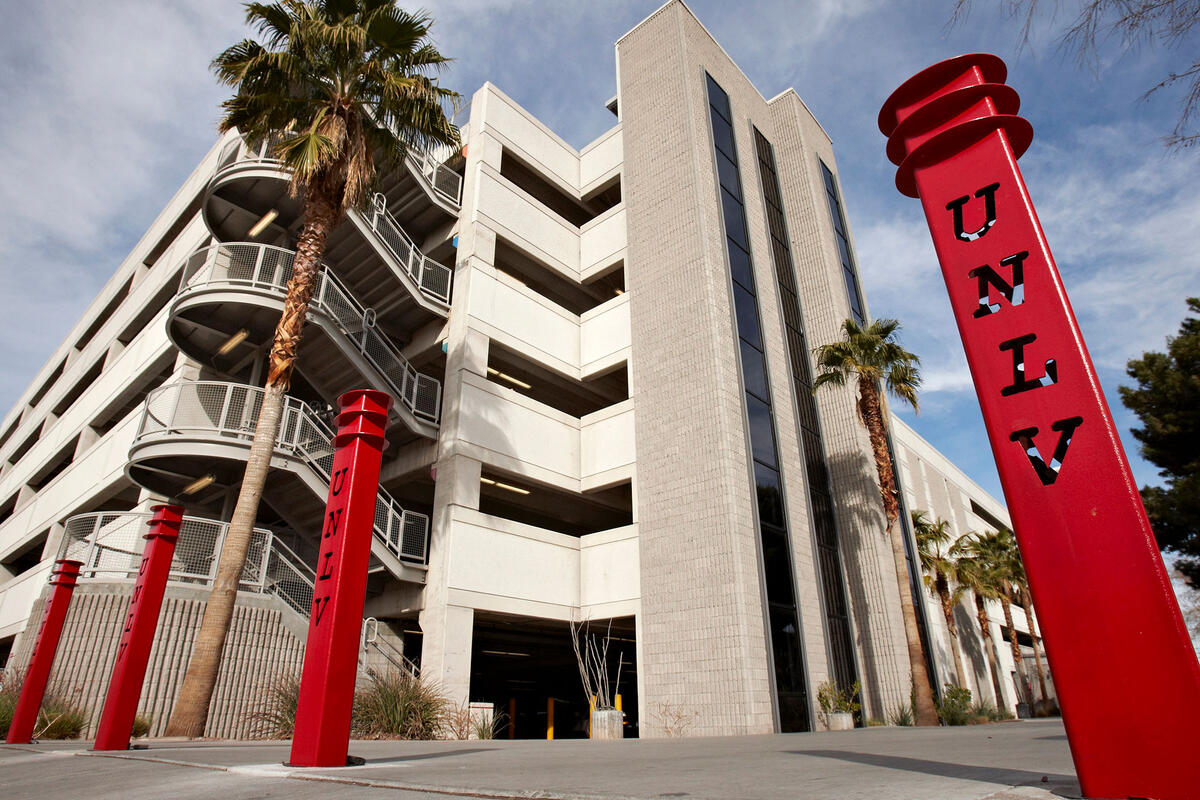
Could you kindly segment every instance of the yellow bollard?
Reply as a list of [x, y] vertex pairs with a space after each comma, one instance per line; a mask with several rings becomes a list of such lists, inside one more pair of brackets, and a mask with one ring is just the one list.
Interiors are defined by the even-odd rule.
[[615, 696], [615, 706], [616, 710], [623, 710], [622, 703], [622, 695], [618, 693]]
[[589, 700], [588, 726], [587, 727], [589, 740], [592, 736], [592, 712], [594, 712], [596, 708], [596, 697], [594, 694]]
[[546, 736], [547, 740], [554, 740], [554, 698], [550, 696], [547, 700], [547, 729]]

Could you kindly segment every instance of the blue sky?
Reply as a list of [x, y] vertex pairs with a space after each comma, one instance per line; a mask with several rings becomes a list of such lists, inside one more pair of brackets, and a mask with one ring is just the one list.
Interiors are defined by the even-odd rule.
[[[1190, 65], [1189, 55], [1148, 46], [1124, 55], [1110, 46], [1094, 73], [1059, 53], [1052, 32], [1068, 18], [1071, 2], [1022, 49], [1018, 25], [981, 0], [968, 20], [948, 28], [953, 2], [892, 3], [846, 0], [736, 3], [696, 0], [689, 5], [766, 97], [793, 86], [833, 138], [844, 197], [872, 314], [900, 318], [906, 345], [923, 357], [927, 384], [919, 416], [903, 416], [988, 491], [1002, 496], [967, 369], [919, 204], [898, 194], [875, 120], [881, 102], [905, 78], [933, 62], [968, 51], [990, 51], [1004, 58], [1036, 138], [1021, 164], [1140, 483], [1156, 480], [1154, 468], [1139, 458], [1128, 428], [1135, 423], [1115, 394], [1127, 359], [1163, 346], [1186, 312], [1184, 297], [1199, 294], [1200, 152], [1169, 153], [1158, 140], [1173, 127], [1179, 92], [1165, 92], [1144, 103], [1138, 97], [1172, 68]], [[227, 0], [175, 0], [171, 3], [42, 1], [9, 13], [0, 36], [0, 134], [6, 144], [0, 154], [0, 295], [7, 301], [0, 322], [0, 408], [13, 402], [215, 138], [221, 90], [206, 68], [214, 54], [243, 35], [240, 3]], [[658, 1], [454, 0], [429, 3], [437, 45], [456, 59], [442, 81], [468, 96], [488, 79], [578, 147], [613, 124], [602, 102], [615, 92], [613, 42], [658, 6]]]

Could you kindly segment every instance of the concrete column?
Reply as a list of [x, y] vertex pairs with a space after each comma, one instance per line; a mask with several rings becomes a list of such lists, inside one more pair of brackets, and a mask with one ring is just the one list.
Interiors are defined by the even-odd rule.
[[118, 340], [114, 340], [109, 347], [106, 353], [104, 361], [104, 368], [106, 369], [114, 363], [120, 356], [127, 346]]
[[422, 610], [420, 617], [423, 639], [421, 668], [423, 676], [440, 685], [445, 695], [456, 705], [462, 705], [469, 701], [474, 609], [443, 605]]
[[65, 531], [65, 526], [60, 523], [55, 523], [50, 528], [41, 553], [41, 560], [52, 559], [56, 559]]

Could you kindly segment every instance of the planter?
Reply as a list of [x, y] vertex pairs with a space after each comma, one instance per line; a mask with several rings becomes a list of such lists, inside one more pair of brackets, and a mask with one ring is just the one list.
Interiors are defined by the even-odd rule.
[[854, 730], [854, 721], [853, 714], [848, 712], [827, 712], [828, 726], [829, 730], [835, 731]]
[[624, 738], [623, 725], [624, 712], [616, 709], [602, 709], [591, 711], [591, 733], [590, 738], [594, 740], [618, 740]]

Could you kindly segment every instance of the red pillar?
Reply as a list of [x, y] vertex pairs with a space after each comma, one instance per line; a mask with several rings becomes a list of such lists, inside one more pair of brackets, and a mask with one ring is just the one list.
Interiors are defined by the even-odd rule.
[[1147, 797], [1170, 800], [1197, 797], [1195, 724], [1200, 717], [1200, 670], [1095, 371], [1016, 162], [1032, 140], [1032, 127], [1017, 114], [1018, 94], [1003, 84], [1007, 69], [997, 56], [974, 53], [939, 63], [912, 77], [891, 95], [878, 116], [890, 159], [899, 165], [896, 182], [901, 192], [921, 200], [948, 290], [1028, 576], [1082, 789], [1086, 797]]
[[36, 722], [60, 639], [70, 602], [82, 562], [64, 559], [57, 561], [50, 577], [50, 583], [54, 588], [45, 608], [42, 622], [40, 626], [5, 742], [11, 744], [31, 742]]
[[149, 522], [150, 530], [143, 536], [147, 541], [130, 601], [94, 745], [92, 750], [125, 750], [129, 748], [131, 733], [149, 659], [183, 514], [183, 507], [175, 505], [157, 505]]
[[347, 765], [351, 717], [359, 642], [381, 462], [390, 396], [383, 392], [358, 389], [339, 397], [338, 431], [320, 550], [290, 761], [291, 766], [335, 767]]

